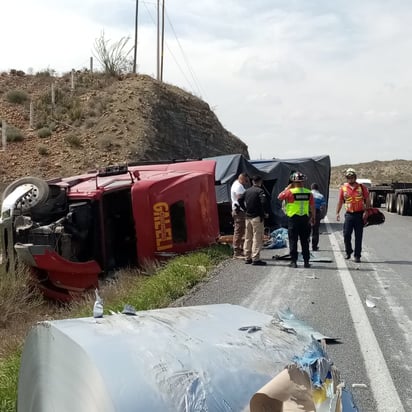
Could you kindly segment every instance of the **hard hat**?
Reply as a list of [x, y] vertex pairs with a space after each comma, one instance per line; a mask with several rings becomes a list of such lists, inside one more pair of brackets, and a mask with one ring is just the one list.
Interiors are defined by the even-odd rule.
[[353, 168], [349, 168], [345, 170], [345, 177], [356, 176], [356, 172]]
[[304, 182], [302, 181], [306, 180], [306, 176], [302, 173], [298, 171], [294, 171], [290, 176], [290, 181], [293, 182]]

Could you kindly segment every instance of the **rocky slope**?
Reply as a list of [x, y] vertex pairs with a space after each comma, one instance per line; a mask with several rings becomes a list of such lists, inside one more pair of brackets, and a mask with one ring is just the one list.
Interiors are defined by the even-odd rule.
[[[22, 176], [32, 175], [47, 178], [76, 174], [104, 165], [143, 160], [159, 160], [206, 157], [240, 152], [249, 158], [247, 145], [224, 128], [207, 103], [177, 87], [159, 82], [146, 75], [130, 75], [123, 78], [116, 78], [85, 72], [70, 73], [57, 78], [47, 72], [31, 75], [15, 72], [0, 74], [0, 119], [16, 129], [21, 135], [22, 141], [8, 142], [6, 150], [0, 152], [0, 191], [8, 183]], [[412, 181], [412, 160], [394, 160], [336, 166], [332, 167], [331, 188], [343, 181], [343, 170], [349, 166], [357, 169], [359, 177], [369, 178], [376, 183], [396, 181]], [[13, 92], [23, 94], [27, 100], [19, 103], [10, 103], [10, 96]], [[30, 119], [30, 100], [33, 111]]]
[[[0, 183], [5, 184], [21, 176], [30, 175], [48, 178], [79, 173], [104, 165], [143, 160], [159, 160], [208, 157], [226, 154], [240, 153], [248, 157], [248, 149], [245, 143], [224, 128], [207, 103], [177, 87], [159, 82], [145, 75], [131, 75], [120, 79], [84, 72], [76, 72], [73, 77], [69, 74], [57, 79], [45, 73], [32, 76], [26, 75], [0, 74], [0, 118], [22, 134], [22, 141], [8, 142], [5, 151], [0, 152]], [[26, 96], [28, 100], [18, 103], [10, 103], [10, 95], [17, 92]], [[30, 99], [33, 115], [30, 122]], [[43, 136], [50, 130], [50, 136]]]

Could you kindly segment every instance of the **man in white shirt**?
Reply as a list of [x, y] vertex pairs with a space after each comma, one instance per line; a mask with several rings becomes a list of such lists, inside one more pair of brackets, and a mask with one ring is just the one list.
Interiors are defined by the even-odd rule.
[[245, 230], [245, 211], [240, 208], [238, 201], [239, 198], [245, 191], [249, 181], [246, 173], [242, 173], [238, 175], [238, 179], [234, 181], [231, 187], [232, 215], [234, 222], [233, 247], [234, 254], [232, 258], [244, 259], [243, 251], [243, 247]]

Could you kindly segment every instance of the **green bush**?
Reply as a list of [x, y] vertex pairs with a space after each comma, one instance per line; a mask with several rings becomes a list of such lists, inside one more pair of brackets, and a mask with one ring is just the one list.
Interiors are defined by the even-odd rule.
[[48, 150], [47, 146], [41, 145], [42, 146], [38, 146], [38, 153], [42, 156], [47, 156], [49, 154], [49, 150]]
[[51, 136], [51, 131], [48, 127], [44, 127], [40, 129], [37, 132], [38, 137], [43, 138], [45, 138]]
[[24, 137], [22, 133], [19, 129], [12, 127], [7, 127], [6, 134], [6, 138], [8, 142], [16, 142], [23, 141], [24, 139]]
[[22, 104], [28, 100], [29, 98], [27, 94], [25, 92], [17, 90], [13, 90], [13, 91], [8, 92], [6, 96], [7, 100], [11, 103], [18, 104]]

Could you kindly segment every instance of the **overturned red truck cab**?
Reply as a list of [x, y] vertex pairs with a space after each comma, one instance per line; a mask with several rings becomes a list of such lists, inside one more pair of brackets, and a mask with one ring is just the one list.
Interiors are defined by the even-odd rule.
[[148, 261], [210, 245], [219, 237], [219, 222], [215, 190], [215, 160], [201, 160], [154, 164], [112, 166], [77, 176], [46, 181], [32, 177], [18, 179], [6, 188], [2, 197], [0, 224], [1, 254], [6, 271], [13, 271], [17, 259], [31, 266], [45, 295], [54, 299], [66, 301], [85, 290], [97, 287], [99, 277], [119, 268], [140, 265]]

